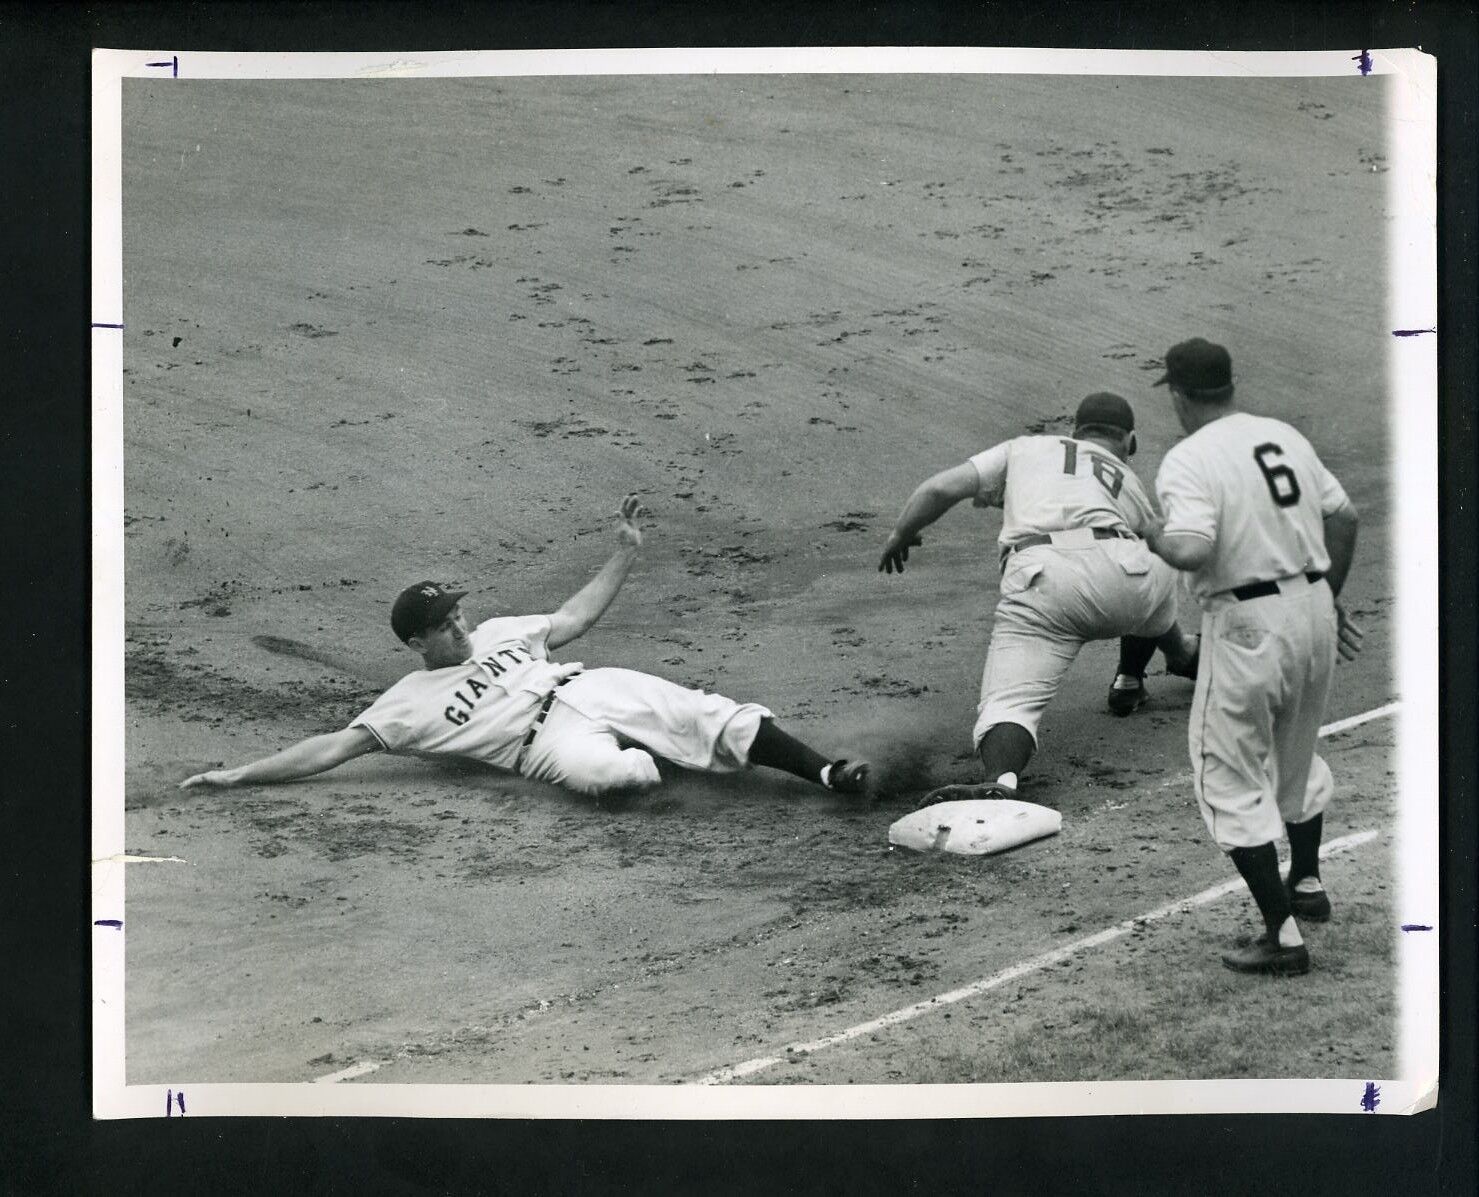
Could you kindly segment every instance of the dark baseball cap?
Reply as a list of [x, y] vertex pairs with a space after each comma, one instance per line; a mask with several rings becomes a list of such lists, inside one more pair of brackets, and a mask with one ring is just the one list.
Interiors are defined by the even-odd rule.
[[1099, 392], [1087, 396], [1079, 405], [1075, 418], [1075, 427], [1097, 426], [1121, 429], [1126, 432], [1132, 432], [1135, 426], [1133, 410], [1125, 399], [1113, 393]]
[[424, 581], [405, 588], [394, 602], [391, 617], [392, 628], [403, 643], [440, 623], [467, 592], [451, 590], [433, 581]]
[[1201, 338], [1194, 338], [1173, 346], [1165, 355], [1165, 374], [1155, 382], [1155, 387], [1171, 382], [1186, 392], [1209, 392], [1222, 390], [1232, 385], [1230, 356], [1226, 348]]

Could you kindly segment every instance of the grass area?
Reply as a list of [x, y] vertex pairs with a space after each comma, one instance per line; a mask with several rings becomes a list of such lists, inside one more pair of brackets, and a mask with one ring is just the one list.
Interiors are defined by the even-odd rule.
[[765, 1076], [765, 1083], [858, 1081], [968, 1083], [1293, 1077], [1310, 1078], [1379, 1078], [1396, 1074], [1395, 918], [1388, 846], [1376, 841], [1349, 856], [1328, 860], [1322, 870], [1336, 907], [1331, 923], [1304, 927], [1314, 966], [1305, 977], [1240, 976], [1222, 967], [1220, 952], [1259, 930], [1251, 901], [1243, 890], [1193, 911], [1178, 914], [994, 991], [901, 1025], [851, 1050], [823, 1053]]
[[[1384, 899], [1344, 901], [1335, 922], [1306, 931], [1315, 967], [1304, 977], [1244, 977], [1222, 967], [1219, 953], [1235, 938], [1227, 904], [1154, 927], [1108, 958], [1080, 963], [1075, 984], [1057, 1007], [1034, 1025], [1019, 1026], [1003, 1036], [988, 1037], [969, 1059], [942, 1060], [939, 1076], [989, 1081], [1193, 1078], [1386, 1076], [1395, 1073], [1395, 993], [1392, 983], [1394, 931]], [[1248, 935], [1255, 930], [1250, 920], [1242, 920]]]

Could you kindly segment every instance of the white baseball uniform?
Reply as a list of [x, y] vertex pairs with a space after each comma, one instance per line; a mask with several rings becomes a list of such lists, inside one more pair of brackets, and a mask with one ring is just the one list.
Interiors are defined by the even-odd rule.
[[1000, 542], [1003, 566], [999, 600], [983, 675], [974, 738], [977, 745], [992, 726], [1004, 722], [1020, 724], [1036, 738], [1041, 717], [1085, 641], [1132, 635], [1154, 639], [1171, 629], [1176, 615], [1175, 572], [1153, 555], [1139, 536], [1156, 514], [1141, 482], [1127, 464], [1093, 441], [1051, 436], [1023, 436], [969, 458], [980, 479], [974, 506], [1003, 508]]
[[1347, 495], [1302, 434], [1280, 421], [1237, 411], [1210, 422], [1174, 446], [1163, 461], [1156, 480], [1167, 533], [1204, 537], [1213, 543], [1213, 554], [1189, 581], [1203, 608], [1201, 654], [1188, 738], [1197, 798], [1210, 834], [1223, 850], [1277, 842], [1286, 822], [1303, 823], [1324, 811], [1333, 790], [1330, 769], [1314, 750], [1332, 682], [1337, 648], [1337, 622], [1331, 590], [1321, 577], [1329, 567], [1322, 520], [1348, 503]]
[[416, 670], [397, 682], [349, 725], [367, 729], [385, 750], [397, 753], [459, 755], [586, 793], [654, 785], [660, 780], [652, 753], [688, 768], [720, 772], [744, 768], [761, 719], [772, 714], [766, 708], [687, 688], [634, 670], [607, 668], [584, 670], [580, 663], [557, 663], [547, 659], [548, 615], [489, 619], [471, 632], [472, 654], [463, 664], [432, 670]]

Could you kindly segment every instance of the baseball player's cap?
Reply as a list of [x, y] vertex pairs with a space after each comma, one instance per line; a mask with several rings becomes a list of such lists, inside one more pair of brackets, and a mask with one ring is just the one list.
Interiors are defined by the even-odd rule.
[[1110, 392], [1099, 392], [1087, 396], [1079, 405], [1075, 418], [1075, 428], [1096, 426], [1120, 429], [1126, 432], [1133, 432], [1135, 426], [1133, 410], [1124, 398]]
[[395, 633], [403, 643], [438, 624], [466, 593], [452, 590], [432, 581], [423, 581], [406, 588], [399, 594], [392, 607], [391, 624]]
[[1226, 348], [1201, 338], [1194, 338], [1173, 346], [1165, 355], [1165, 373], [1154, 385], [1173, 383], [1186, 392], [1201, 392], [1218, 391], [1229, 387], [1232, 382], [1230, 356]]

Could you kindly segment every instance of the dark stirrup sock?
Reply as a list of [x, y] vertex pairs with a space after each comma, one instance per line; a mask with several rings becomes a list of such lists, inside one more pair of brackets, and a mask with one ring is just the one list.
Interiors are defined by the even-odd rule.
[[770, 717], [762, 717], [759, 728], [749, 750], [750, 763], [779, 769], [821, 785], [821, 770], [831, 762], [808, 746], [777, 727]]
[[1150, 661], [1156, 650], [1156, 642], [1152, 639], [1133, 636], [1125, 636], [1120, 639], [1120, 653], [1117, 673], [1139, 678], [1143, 678]]
[[992, 725], [982, 738], [977, 749], [987, 782], [994, 782], [1007, 773], [1022, 775], [1037, 746], [1031, 733], [1022, 725], [1005, 721]]
[[1277, 850], [1272, 842], [1252, 848], [1234, 848], [1228, 854], [1244, 879], [1265, 922], [1270, 942], [1278, 944], [1280, 929], [1291, 914], [1290, 901], [1279, 872]]
[[1285, 823], [1291, 850], [1290, 887], [1305, 877], [1319, 877], [1319, 850], [1322, 838], [1323, 824], [1323, 813], [1301, 823]]

